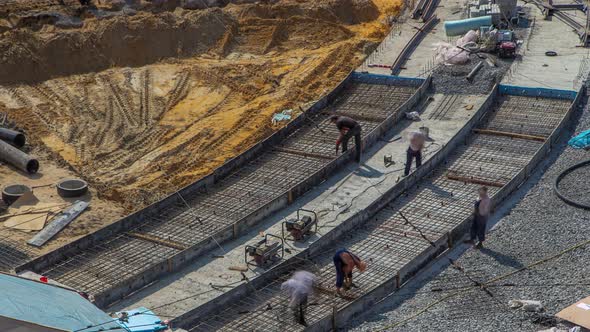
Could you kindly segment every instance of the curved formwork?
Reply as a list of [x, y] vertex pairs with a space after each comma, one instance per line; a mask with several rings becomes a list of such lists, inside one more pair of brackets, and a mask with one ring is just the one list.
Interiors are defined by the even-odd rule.
[[424, 94], [430, 83], [430, 79], [378, 78], [368, 79], [361, 75], [352, 74], [336, 90], [294, 121], [298, 127], [291, 125], [288, 132], [283, 131], [277, 139], [261, 143], [247, 152], [256, 156], [241, 156], [232, 162], [233, 171], [216, 172], [213, 176], [219, 178], [215, 183], [197, 183], [162, 202], [137, 213], [113, 225], [21, 266], [16, 270], [31, 270], [74, 288], [94, 295], [98, 305], [104, 306], [148, 284], [165, 273], [175, 271], [194, 258], [229, 239], [234, 238], [265, 217], [286, 206], [313, 186], [325, 180], [331, 172], [350, 160], [350, 152], [337, 157], [334, 153], [334, 145], [338, 132], [328, 120], [332, 114], [347, 115], [358, 119], [363, 128], [363, 144], [370, 146], [399, 120], [406, 110], [414, 106]]
[[[303, 330], [303, 326], [296, 324], [287, 308], [287, 300], [280, 290], [280, 285], [294, 270], [303, 269], [315, 272], [320, 279], [318, 291], [310, 302], [307, 316], [308, 330], [324, 331], [341, 327], [353, 316], [360, 313], [385, 296], [401, 286], [423, 266], [459, 239], [466, 233], [478, 188], [483, 184], [488, 186], [495, 205], [500, 202], [529, 176], [536, 165], [549, 151], [580, 100], [581, 93], [566, 91], [501, 86], [494, 90], [475, 117], [474, 122], [486, 113], [484, 118], [473, 127], [471, 136], [462, 131], [432, 161], [390, 190], [368, 208], [345, 222], [342, 226], [325, 235], [308, 250], [255, 280], [248, 285], [243, 285], [227, 293], [224, 300], [219, 299], [173, 321], [189, 331], [233, 330], [264, 331], [292, 331]], [[332, 257], [336, 249], [346, 247], [368, 261], [369, 267], [366, 273], [355, 275], [355, 283], [360, 287], [350, 291], [343, 297], [335, 297], [333, 291], [335, 276]], [[419, 181], [421, 173], [429, 173]], [[401, 217], [400, 212], [407, 218], [408, 222]]]

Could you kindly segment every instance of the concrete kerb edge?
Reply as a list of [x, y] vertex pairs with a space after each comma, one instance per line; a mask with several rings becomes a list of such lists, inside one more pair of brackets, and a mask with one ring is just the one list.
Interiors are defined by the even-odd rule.
[[567, 99], [574, 100], [578, 94], [576, 91], [572, 90], [553, 89], [549, 88], [533, 87], [527, 87], [511, 85], [507, 85], [501, 84], [499, 87], [499, 92], [503, 95], [510, 95], [530, 97], [557, 98], [555, 99]]
[[[436, 241], [434, 247], [430, 246], [415, 259], [400, 269], [398, 274], [337, 312], [336, 316], [323, 319], [311, 326], [307, 331], [321, 331], [331, 329], [336, 329], [344, 325], [367, 307], [374, 304], [377, 298], [383, 298], [395, 290], [399, 289], [428, 264], [453, 246], [453, 244], [463, 239], [467, 233], [472, 219], [468, 217], [449, 232]], [[528, 178], [534, 169], [549, 152], [561, 133], [562, 129], [566, 126], [584, 94], [585, 90], [581, 88], [576, 94], [571, 106], [558, 125], [545, 142], [537, 151], [528, 164], [499, 191], [492, 197], [494, 209], [502, 202]], [[497, 96], [501, 93], [499, 89], [494, 89], [493, 95]], [[546, 98], [556, 98], [552, 96]]]
[[[237, 297], [247, 295], [255, 289], [267, 283], [277, 277], [291, 270], [294, 264], [307, 260], [323, 251], [344, 234], [367, 221], [392, 200], [400, 195], [430, 172], [441, 162], [446, 159], [455, 146], [460, 144], [492, 106], [497, 88], [495, 87], [478, 110], [460, 131], [431, 158], [422, 165], [419, 169], [403, 179], [387, 191], [378, 199], [369, 205], [366, 209], [359, 211], [325, 234], [305, 250], [290, 258], [246, 284], [240, 285], [209, 302], [172, 320], [172, 326], [179, 327], [194, 325], [199, 319], [219, 310], [219, 308], [232, 302]], [[331, 317], [327, 320], [331, 323]]]

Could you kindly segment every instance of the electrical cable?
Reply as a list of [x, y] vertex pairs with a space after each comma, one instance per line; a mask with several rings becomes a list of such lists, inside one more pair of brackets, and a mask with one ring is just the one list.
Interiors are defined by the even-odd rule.
[[563, 171], [559, 174], [555, 180], [553, 187], [555, 194], [562, 200], [566, 203], [572, 206], [583, 209], [590, 210], [590, 205], [576, 200], [568, 197], [561, 192], [559, 188], [559, 185], [561, 182], [567, 175], [580, 168], [590, 165], [590, 158], [589, 160], [583, 161], [572, 166]]

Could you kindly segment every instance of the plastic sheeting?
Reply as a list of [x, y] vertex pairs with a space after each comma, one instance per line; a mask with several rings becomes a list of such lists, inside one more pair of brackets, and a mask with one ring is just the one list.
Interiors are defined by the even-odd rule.
[[110, 317], [76, 292], [55, 286], [5, 274], [0, 274], [0, 315], [8, 318], [66, 331], [73, 331], [86, 328], [90, 326], [98, 326], [111, 332], [124, 332], [125, 330]]
[[572, 138], [568, 141], [568, 145], [576, 149], [586, 149], [590, 148], [590, 130], [587, 130], [583, 132]]
[[469, 60], [469, 52], [464, 49], [474, 51], [478, 48], [476, 43], [479, 37], [478, 33], [474, 30], [470, 30], [453, 45], [448, 43], [440, 43], [436, 44], [436, 58], [437, 62], [452, 65], [458, 65], [467, 63]]
[[[129, 332], [152, 332], [163, 331], [168, 328], [155, 313], [144, 307], [141, 307], [124, 312], [127, 314], [127, 322], [122, 322], [121, 325], [125, 327]], [[120, 317], [122, 312], [115, 313]]]

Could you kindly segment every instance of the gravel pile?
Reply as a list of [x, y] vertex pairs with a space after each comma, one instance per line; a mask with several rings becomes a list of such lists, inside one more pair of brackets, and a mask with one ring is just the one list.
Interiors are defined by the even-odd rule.
[[[490, 223], [500, 222], [489, 233], [483, 251], [463, 245], [456, 247], [450, 255], [459, 257], [457, 261], [463, 268], [464, 273], [447, 264], [433, 267], [429, 276], [423, 276], [410, 283], [406, 290], [393, 295], [382, 303], [373, 307], [372, 311], [354, 322], [349, 328], [358, 331], [458, 331], [538, 331], [554, 326], [565, 328], [568, 323], [556, 321], [553, 315], [572, 303], [590, 295], [590, 246], [580, 248], [532, 268], [501, 279], [488, 289], [493, 296], [478, 288], [459, 292], [458, 287], [474, 285], [472, 280], [486, 281], [503, 275], [555, 254], [576, 244], [590, 239], [590, 212], [567, 205], [556, 196], [552, 190], [554, 180], [561, 171], [578, 162], [590, 158], [590, 152], [568, 148], [565, 141], [575, 133], [569, 130], [562, 138], [560, 144], [537, 170], [536, 174], [507, 201], [502, 204], [502, 210], [497, 210]], [[546, 309], [541, 313], [526, 312], [521, 309], [510, 309], [507, 304], [511, 299], [540, 300]], [[590, 128], [590, 113], [587, 109], [577, 123], [576, 133]], [[579, 188], [590, 188], [590, 176], [582, 176], [577, 179]], [[430, 305], [429, 309], [417, 317], [412, 316]]]
[[[488, 94], [496, 82], [499, 82], [504, 74], [509, 68], [512, 61], [508, 61], [503, 59], [499, 59], [492, 55], [485, 55], [496, 63], [495, 67], [490, 65], [483, 59], [478, 58], [475, 54], [470, 55], [470, 62], [464, 65], [439, 65], [433, 72], [433, 85], [434, 89], [437, 93], [450, 94]], [[480, 61], [484, 61], [484, 67], [477, 73], [472, 82], [467, 81], [466, 76]]]

